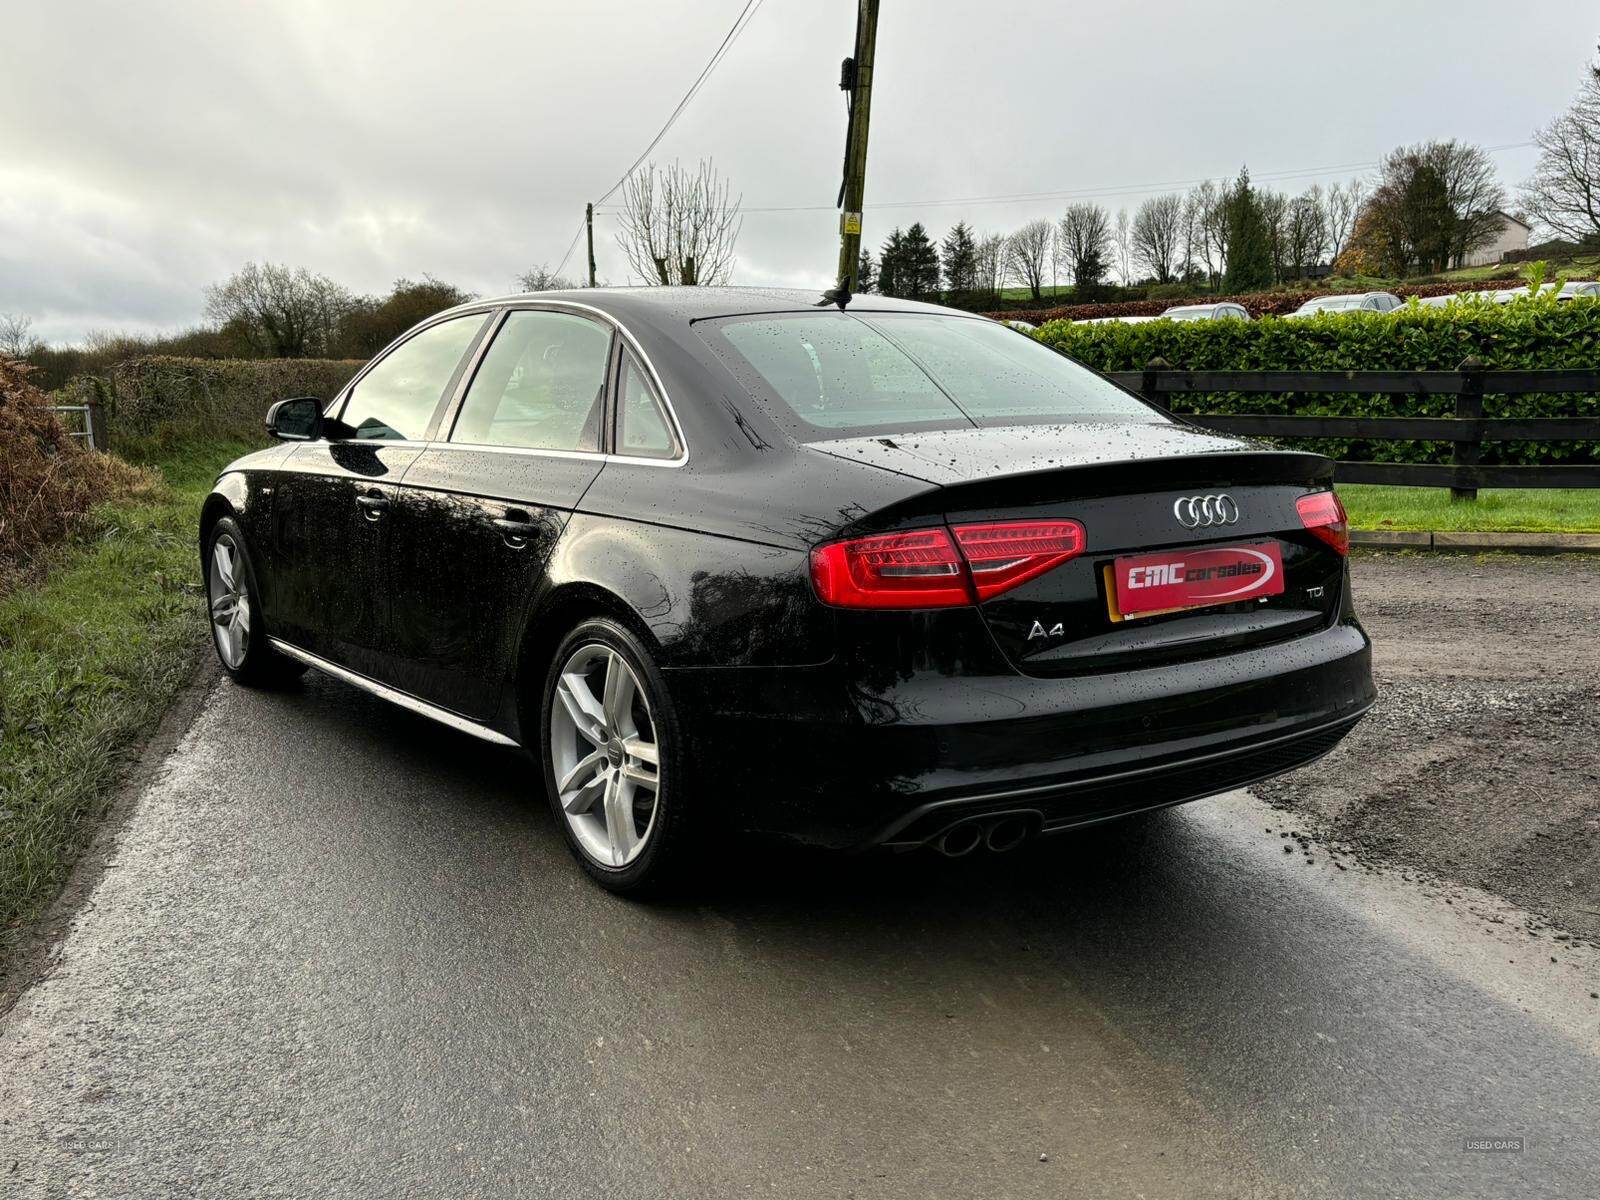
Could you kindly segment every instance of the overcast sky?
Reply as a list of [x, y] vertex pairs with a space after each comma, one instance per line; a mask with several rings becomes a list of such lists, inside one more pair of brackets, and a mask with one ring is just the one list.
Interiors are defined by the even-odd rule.
[[[730, 27], [744, 0], [475, 0], [468, 4], [390, 0], [95, 0], [6, 0], [0, 40], [0, 311], [27, 312], [44, 338], [71, 341], [89, 330], [179, 329], [200, 320], [204, 287], [252, 259], [303, 265], [361, 291], [384, 292], [397, 277], [431, 274], [483, 295], [504, 292], [527, 266], [560, 260], [590, 199], [601, 195], [644, 147]], [[894, 225], [921, 219], [936, 235], [961, 218], [985, 232], [1059, 214], [1066, 196], [996, 203], [971, 197], [1094, 191], [1113, 210], [1173, 183], [1234, 174], [1240, 166], [1286, 190], [1347, 177], [1398, 143], [1453, 136], [1491, 147], [1524, 142], [1571, 100], [1600, 31], [1594, 0], [1339, 0], [1331, 5], [1242, 0], [1039, 3], [882, 0], [864, 236], [875, 247]], [[749, 208], [819, 204], [825, 211], [746, 214], [735, 281], [823, 286], [834, 266], [844, 111], [837, 70], [853, 39], [855, 0], [768, 0], [654, 156], [661, 161], [713, 156]], [[629, 281], [608, 220], [599, 222], [596, 244], [602, 280]], [[1534, 151], [1513, 147], [1493, 156], [1508, 187], [1529, 173]]]

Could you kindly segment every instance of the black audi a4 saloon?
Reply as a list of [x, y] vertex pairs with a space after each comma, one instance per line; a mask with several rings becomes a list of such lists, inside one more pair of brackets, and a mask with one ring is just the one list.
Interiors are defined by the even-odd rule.
[[332, 401], [280, 400], [267, 417], [278, 443], [229, 465], [203, 507], [199, 539], [218, 655], [238, 683], [270, 685], [312, 667], [491, 743], [525, 749], [572, 852], [592, 878], [619, 892], [645, 892], [680, 876], [712, 835], [730, 832], [840, 849], [933, 847], [953, 856], [1219, 793], [1312, 762], [1338, 743], [1374, 700], [1369, 643], [1351, 604], [1347, 523], [1325, 458], [1206, 432], [1167, 414], [1017, 330], [982, 317], [880, 296], [822, 305], [814, 293], [732, 288], [639, 288], [546, 293], [475, 302], [430, 317], [369, 362]]

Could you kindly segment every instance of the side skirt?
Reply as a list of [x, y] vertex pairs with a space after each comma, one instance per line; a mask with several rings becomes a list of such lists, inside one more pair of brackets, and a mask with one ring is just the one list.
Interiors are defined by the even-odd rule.
[[516, 748], [520, 745], [512, 739], [490, 728], [347, 669], [284, 641], [269, 637], [268, 641], [274, 650], [335, 678], [359, 688], [408, 710], [493, 744]]

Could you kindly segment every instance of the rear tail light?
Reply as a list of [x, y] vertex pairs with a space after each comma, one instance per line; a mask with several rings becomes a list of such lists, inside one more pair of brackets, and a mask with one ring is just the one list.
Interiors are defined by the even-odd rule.
[[970, 568], [978, 599], [987, 600], [1053, 568], [1081, 553], [1085, 545], [1085, 533], [1081, 523], [1069, 521], [1030, 521], [954, 526], [956, 541]]
[[1350, 539], [1347, 515], [1337, 495], [1332, 490], [1304, 495], [1297, 500], [1297, 509], [1303, 525], [1311, 533], [1325, 542], [1341, 555], [1349, 555]]
[[817, 594], [825, 603], [840, 607], [890, 609], [935, 608], [969, 605], [998, 595], [1080, 554], [1086, 542], [1083, 527], [1076, 521], [1023, 521], [962, 525], [871, 536], [823, 545], [811, 551], [811, 574]]

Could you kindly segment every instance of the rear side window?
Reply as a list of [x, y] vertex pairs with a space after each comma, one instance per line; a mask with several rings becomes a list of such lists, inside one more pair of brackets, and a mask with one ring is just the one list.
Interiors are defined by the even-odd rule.
[[354, 430], [354, 437], [360, 440], [419, 440], [424, 438], [435, 411], [464, 354], [488, 317], [480, 313], [446, 320], [422, 330], [385, 355], [354, 386], [339, 419]]
[[639, 368], [631, 352], [624, 352], [617, 399], [618, 429], [616, 441], [617, 453], [630, 456], [671, 458], [676, 450], [676, 444], [663, 408], [644, 374]]
[[588, 318], [554, 311], [513, 311], [496, 334], [469, 387], [449, 441], [490, 446], [596, 452], [600, 447], [604, 384], [611, 346], [611, 331]]
[[773, 415], [803, 435], [827, 436], [835, 430], [870, 431], [1101, 419], [1156, 423], [1165, 419], [1128, 393], [1030, 338], [991, 320], [918, 314], [833, 312], [732, 318], [700, 324], [708, 341], [760, 398], [766, 392], [783, 406]]

